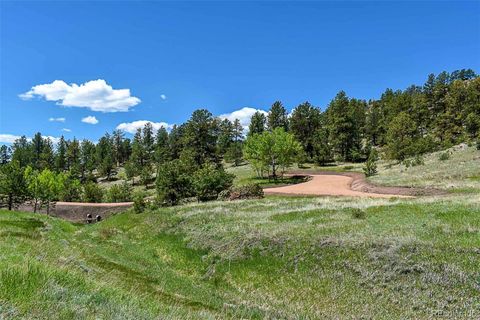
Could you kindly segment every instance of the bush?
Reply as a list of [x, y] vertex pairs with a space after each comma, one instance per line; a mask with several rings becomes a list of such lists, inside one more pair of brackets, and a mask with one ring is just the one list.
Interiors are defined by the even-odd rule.
[[264, 198], [264, 193], [262, 187], [258, 184], [248, 184], [246, 185], [234, 187], [227, 191], [226, 191], [220, 195], [222, 199], [229, 200], [251, 199], [255, 199]]
[[441, 161], [445, 161], [449, 159], [450, 159], [450, 153], [448, 152], [444, 152], [440, 154], [438, 159]]
[[478, 138], [476, 144], [476, 149], [479, 150], [480, 150], [480, 138]]
[[125, 181], [120, 185], [114, 185], [107, 190], [105, 197], [106, 202], [128, 202], [132, 201], [132, 189], [130, 185]]
[[378, 159], [378, 155], [376, 150], [372, 148], [370, 151], [369, 156], [365, 165], [363, 169], [364, 173], [367, 177], [377, 174], [377, 165], [376, 163]]
[[205, 164], [202, 168], [195, 172], [193, 179], [193, 185], [194, 191], [196, 196], [199, 201], [204, 201], [213, 200], [218, 199], [219, 193], [230, 188], [233, 183], [234, 175], [226, 172], [222, 167], [216, 168], [211, 164]]
[[82, 200], [85, 202], [89, 202], [98, 203], [102, 202], [103, 194], [103, 190], [102, 188], [98, 186], [98, 184], [92, 182], [88, 182], [84, 185], [83, 190], [83, 195]]
[[363, 166], [363, 171], [366, 177], [369, 177], [374, 175], [377, 174], [377, 166], [375, 162], [370, 160], [367, 160], [364, 167]]
[[137, 213], [141, 213], [145, 211], [146, 205], [145, 199], [146, 195], [145, 192], [141, 191], [136, 191], [133, 196], [133, 200], [134, 204], [133, 203], [134, 212]]
[[366, 212], [358, 208], [354, 208], [353, 210], [352, 208], [352, 217], [355, 219], [365, 219], [366, 217]]

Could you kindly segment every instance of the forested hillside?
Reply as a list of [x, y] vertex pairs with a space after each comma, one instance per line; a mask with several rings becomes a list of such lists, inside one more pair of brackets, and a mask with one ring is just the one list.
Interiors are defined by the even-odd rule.
[[[124, 168], [124, 195], [130, 194], [129, 185], [139, 183], [146, 186], [156, 181], [157, 189], [164, 201], [176, 203], [179, 199], [194, 196], [206, 199], [215, 199], [222, 190], [231, 186], [233, 178], [223, 171], [223, 164], [227, 161], [238, 167], [244, 159], [254, 165], [260, 175], [266, 174], [275, 177], [294, 163], [314, 162], [321, 165], [337, 161], [361, 162], [369, 158], [376, 162], [378, 150], [384, 159], [403, 161], [411, 157], [418, 157], [425, 153], [444, 149], [461, 142], [475, 143], [480, 146], [480, 79], [472, 69], [429, 75], [423, 86], [413, 85], [403, 90], [387, 89], [379, 99], [368, 101], [347, 96], [346, 92], [340, 91], [326, 107], [320, 108], [307, 102], [295, 107], [290, 115], [280, 101], [274, 102], [267, 115], [259, 112], [253, 115], [248, 130], [244, 130], [239, 121], [218, 118], [205, 109], [196, 110], [187, 122], [173, 127], [169, 133], [165, 128], [155, 131], [150, 123], [138, 129], [132, 140], [119, 130], [104, 134], [96, 144], [88, 140], [67, 140], [62, 136], [56, 146], [39, 132], [31, 140], [24, 136], [14, 142], [12, 146], [2, 146], [0, 152], [1, 178], [0, 191], [2, 202], [10, 207], [26, 198], [42, 199], [48, 202], [52, 199], [71, 201], [102, 201], [102, 191], [94, 184], [100, 180], [109, 180], [118, 173], [118, 168]], [[49, 193], [40, 195], [38, 189], [45, 190], [46, 184], [51, 186]], [[130, 195], [112, 200], [132, 200]], [[174, 194], [164, 194], [171, 189], [177, 190]], [[207, 177], [216, 177], [207, 181]]]

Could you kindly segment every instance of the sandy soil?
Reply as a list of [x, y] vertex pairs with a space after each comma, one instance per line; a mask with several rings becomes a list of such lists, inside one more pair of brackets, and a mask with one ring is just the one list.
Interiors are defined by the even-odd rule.
[[298, 195], [313, 195], [336, 196], [369, 197], [387, 198], [394, 197], [413, 197], [418, 191], [411, 188], [404, 188], [400, 187], [390, 188], [373, 186], [367, 183], [362, 174], [335, 174], [327, 172], [324, 174], [308, 174], [312, 178], [306, 182], [288, 186], [268, 188], [264, 189], [265, 194]]

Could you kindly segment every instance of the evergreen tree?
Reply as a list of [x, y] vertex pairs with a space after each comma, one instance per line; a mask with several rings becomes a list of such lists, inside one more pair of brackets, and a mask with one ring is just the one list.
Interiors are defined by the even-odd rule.
[[152, 123], [148, 122], [144, 126], [143, 130], [143, 134], [142, 138], [144, 154], [144, 160], [146, 163], [150, 163], [154, 159], [155, 143]]
[[67, 161], [67, 168], [73, 175], [77, 177], [80, 175], [81, 167], [81, 163], [80, 159], [81, 155], [80, 145], [79, 141], [75, 138], [74, 137], [73, 141], [69, 141], [67, 145], [66, 157]]
[[157, 132], [155, 140], [155, 160], [157, 164], [158, 165], [167, 161], [170, 159], [169, 148], [169, 136], [167, 130], [162, 126]]
[[315, 132], [320, 128], [321, 122], [320, 110], [312, 106], [309, 102], [306, 102], [301, 104], [293, 110], [292, 115], [290, 119], [290, 128], [291, 132], [295, 135], [296, 139], [301, 143], [304, 150], [309, 158], [312, 159], [314, 155], [314, 151], [313, 142]]
[[313, 137], [313, 160], [318, 164], [322, 166], [332, 161], [332, 155], [331, 148], [329, 144], [328, 133], [325, 128], [319, 128], [315, 133]]
[[232, 129], [232, 138], [233, 140], [230, 145], [227, 151], [226, 157], [228, 162], [230, 162], [237, 166], [241, 164], [243, 153], [242, 149], [243, 137], [243, 128], [238, 119], [235, 119]]
[[251, 122], [250, 122], [248, 135], [259, 134], [263, 133], [265, 131], [266, 123], [266, 119], [265, 114], [259, 111], [256, 111], [251, 118]]
[[96, 147], [96, 155], [97, 167], [99, 172], [101, 176], [106, 176], [107, 180], [109, 180], [111, 176], [112, 172], [114, 168], [113, 149], [113, 144], [110, 136], [107, 132], [99, 141]]
[[12, 147], [13, 151], [12, 157], [12, 161], [18, 161], [19, 166], [23, 168], [27, 166], [32, 164], [34, 158], [31, 146], [26, 137], [27, 136], [23, 136], [16, 140], [15, 140]]
[[229, 149], [233, 141], [233, 135], [234, 127], [233, 123], [229, 120], [227, 119], [223, 119], [219, 124], [219, 132], [217, 145], [218, 147], [218, 151], [221, 156], [225, 155]]
[[187, 121], [183, 138], [183, 143], [184, 147], [182, 152], [186, 152], [192, 155], [192, 159], [197, 166], [200, 166], [206, 162], [219, 163], [219, 158], [216, 151], [217, 147], [217, 140], [218, 124], [210, 112], [204, 109], [193, 111], [191, 118]]
[[414, 156], [416, 152], [415, 145], [417, 137], [416, 132], [416, 127], [415, 123], [407, 113], [403, 112], [396, 116], [391, 123], [389, 129], [387, 133], [387, 152], [390, 158], [399, 160], [401, 161], [410, 156]]
[[96, 148], [94, 144], [90, 141], [86, 139], [82, 141], [80, 148], [80, 173], [82, 181], [88, 176], [92, 174], [93, 171], [96, 167]]
[[32, 161], [34, 162], [32, 164], [34, 168], [39, 169], [41, 166], [40, 161], [41, 163], [41, 155], [43, 150], [44, 140], [40, 132], [37, 132], [34, 136], [31, 142], [31, 144], [33, 157]]
[[62, 172], [66, 170], [67, 166], [66, 154], [67, 150], [67, 144], [65, 140], [63, 135], [61, 135], [59, 143], [58, 141], [55, 157], [55, 167], [58, 172]]
[[274, 102], [268, 114], [268, 127], [270, 131], [274, 130], [276, 128], [282, 128], [286, 131], [288, 131], [288, 115], [286, 109], [285, 109], [280, 101], [275, 101], [277, 102]]
[[52, 141], [48, 138], [43, 139], [43, 146], [42, 151], [40, 155], [40, 168], [41, 170], [46, 169], [54, 169], [55, 165], [55, 157], [53, 145]]
[[4, 165], [0, 166], [0, 205], [5, 206], [10, 210], [14, 209], [19, 205], [24, 202], [28, 194], [26, 183], [24, 177], [24, 170], [21, 166], [19, 160], [14, 160]]

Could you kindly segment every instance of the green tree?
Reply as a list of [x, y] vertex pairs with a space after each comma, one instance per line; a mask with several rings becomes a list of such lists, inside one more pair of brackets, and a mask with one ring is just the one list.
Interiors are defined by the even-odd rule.
[[196, 196], [199, 201], [206, 201], [213, 200], [217, 199], [220, 192], [228, 189], [232, 186], [234, 177], [234, 175], [226, 172], [221, 166], [217, 167], [212, 164], [205, 164], [202, 168], [196, 171], [193, 177], [193, 188]]
[[186, 122], [183, 138], [183, 148], [182, 152], [187, 152], [192, 155], [194, 163], [198, 166], [200, 166], [207, 162], [219, 163], [220, 160], [216, 151], [217, 147], [218, 127], [218, 123], [211, 113], [204, 109], [193, 111], [192, 117]]
[[387, 133], [387, 152], [390, 158], [399, 160], [401, 161], [410, 156], [415, 155], [416, 151], [415, 144], [417, 139], [415, 122], [412, 119], [407, 113], [401, 112], [394, 118], [390, 124], [389, 129]]
[[110, 180], [112, 173], [114, 169], [113, 148], [113, 144], [110, 136], [107, 132], [99, 141], [96, 147], [96, 157], [99, 174], [102, 176], [106, 176], [107, 180]]
[[266, 119], [265, 114], [259, 111], [256, 111], [251, 118], [251, 122], [250, 122], [248, 135], [259, 134], [263, 133], [265, 131], [266, 123]]
[[63, 190], [63, 182], [61, 179], [62, 175], [51, 171], [49, 169], [45, 169], [38, 174], [38, 180], [40, 191], [39, 197], [42, 205], [46, 205], [47, 211], [47, 215], [51, 214], [50, 213], [51, 203], [56, 199], [58, 199], [59, 195]]
[[80, 149], [80, 167], [81, 179], [84, 180], [86, 176], [92, 175], [93, 170], [96, 168], [96, 148], [94, 144], [90, 141], [85, 139], [81, 142]]
[[34, 169], [30, 166], [27, 166], [27, 167], [24, 172], [24, 179], [26, 184], [28, 195], [29, 198], [33, 200], [34, 204], [34, 213], [38, 212], [37, 211], [41, 196], [41, 192], [42, 192], [39, 178], [39, 174], [38, 170]]
[[57, 145], [55, 156], [55, 167], [58, 172], [62, 172], [66, 170], [67, 166], [66, 154], [67, 152], [67, 144], [65, 140], [63, 135], [62, 135]]
[[33, 159], [34, 157], [31, 146], [26, 137], [27, 136], [23, 136], [18, 139], [15, 140], [12, 146], [13, 153], [12, 156], [12, 161], [17, 161], [19, 166], [23, 168], [33, 163]]
[[314, 134], [312, 143], [313, 145], [313, 160], [318, 164], [322, 166], [332, 161], [332, 154], [330, 144], [329, 146], [328, 133], [325, 128], [319, 128]]
[[169, 148], [169, 138], [167, 130], [162, 126], [157, 132], [155, 140], [155, 160], [157, 164], [157, 166], [169, 160], [170, 159]]
[[232, 126], [232, 132], [231, 134], [232, 140], [228, 148], [225, 156], [227, 161], [234, 164], [234, 166], [239, 166], [242, 161], [243, 153], [242, 149], [243, 141], [243, 128], [238, 119], [235, 120]]
[[156, 180], [156, 187], [158, 200], [162, 203], [165, 203], [169, 205], [175, 205], [182, 199], [189, 197], [193, 195], [192, 186], [190, 175], [186, 172], [184, 163], [177, 159], [159, 165], [158, 174]]
[[146, 163], [150, 163], [153, 161], [154, 157], [155, 146], [155, 142], [152, 123], [148, 122], [144, 125], [143, 129], [143, 133], [142, 140], [144, 153], [145, 161]]
[[28, 194], [27, 186], [24, 177], [24, 171], [20, 164], [19, 160], [14, 160], [4, 165], [0, 166], [0, 202], [2, 206], [6, 205], [9, 211], [19, 206], [18, 205], [24, 202]]
[[244, 156], [260, 172], [259, 168], [269, 167], [272, 177], [277, 178], [279, 169], [283, 173], [286, 169], [294, 163], [298, 154], [302, 151], [302, 147], [292, 134], [285, 132], [283, 128], [277, 128], [272, 131], [266, 132], [262, 134], [256, 134], [249, 137], [245, 140]]
[[77, 177], [80, 175], [81, 167], [81, 152], [80, 145], [79, 141], [75, 138], [74, 137], [73, 141], [69, 141], [67, 144], [66, 158], [67, 162], [67, 168], [69, 172]]
[[286, 131], [288, 131], [289, 126], [288, 121], [288, 115], [286, 109], [285, 109], [280, 101], [275, 101], [277, 102], [274, 102], [268, 114], [268, 128], [272, 131], [277, 128], [282, 128]]
[[308, 157], [312, 159], [314, 155], [314, 150], [313, 141], [315, 133], [320, 127], [321, 123], [321, 116], [320, 110], [312, 106], [309, 102], [305, 102], [296, 107], [293, 111], [290, 120], [290, 128], [291, 132], [295, 135], [296, 139], [300, 142]]
[[83, 185], [83, 195], [82, 200], [85, 202], [99, 203], [102, 202], [103, 196], [103, 189], [96, 183], [92, 182], [88, 182]]

